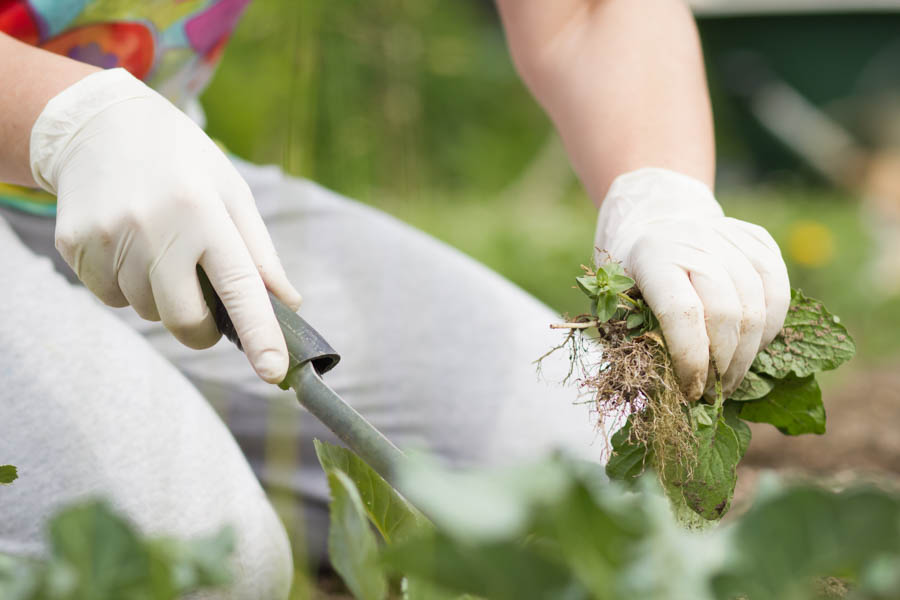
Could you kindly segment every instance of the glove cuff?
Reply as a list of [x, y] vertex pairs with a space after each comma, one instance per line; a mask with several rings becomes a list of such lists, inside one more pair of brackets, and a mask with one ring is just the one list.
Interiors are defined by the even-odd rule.
[[91, 119], [112, 105], [128, 100], [153, 96], [155, 92], [122, 68], [94, 72], [65, 89], [50, 100], [38, 117], [32, 129], [30, 139], [30, 164], [33, 177], [40, 187], [52, 194], [56, 195], [60, 164], [59, 158], [73, 138]]
[[643, 168], [619, 176], [612, 183], [599, 211], [595, 241], [595, 247], [610, 252], [614, 257], [621, 253], [621, 242], [632, 237], [632, 232], [644, 225], [663, 219], [679, 218], [688, 219], [725, 216], [707, 184], [687, 175], [662, 168]]

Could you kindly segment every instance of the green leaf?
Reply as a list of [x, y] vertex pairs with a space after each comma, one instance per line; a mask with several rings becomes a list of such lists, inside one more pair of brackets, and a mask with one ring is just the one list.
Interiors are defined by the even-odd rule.
[[637, 444], [633, 444], [628, 441], [632, 424], [630, 416], [624, 426], [614, 433], [610, 440], [612, 447], [612, 453], [606, 465], [606, 473], [611, 480], [620, 480], [630, 483], [635, 481], [644, 471], [647, 460], [648, 452], [647, 447]]
[[775, 380], [765, 376], [749, 371], [729, 399], [737, 402], [759, 399], [767, 395], [775, 387]]
[[580, 290], [590, 298], [594, 298], [599, 292], [599, 286], [596, 277], [590, 276], [582, 276], [576, 278], [576, 283]]
[[12, 465], [0, 465], [0, 484], [9, 484], [16, 480], [18, 476], [16, 467]]
[[743, 402], [741, 406], [740, 417], [748, 421], [771, 424], [787, 435], [799, 435], [808, 433], [825, 434], [826, 416], [821, 391], [813, 375], [801, 379], [791, 378], [778, 381], [773, 389], [764, 399]]
[[[61, 597], [113, 598], [133, 593], [143, 587], [154, 594], [149, 597], [168, 597], [173, 594], [172, 585], [166, 578], [153, 577], [154, 567], [151, 554], [141, 542], [137, 534], [126, 521], [115, 514], [103, 503], [93, 502], [68, 508], [53, 519], [50, 524], [50, 535], [53, 562], [51, 569], [62, 574], [70, 570], [70, 575], [57, 580], [57, 591]], [[51, 583], [55, 578], [48, 576]]]
[[791, 375], [802, 378], [820, 371], [833, 369], [850, 359], [855, 353], [855, 344], [845, 328], [838, 319], [825, 309], [821, 302], [805, 297], [799, 290], [792, 290], [792, 299], [783, 328], [773, 342], [757, 355], [751, 368], [755, 372], [779, 379]]
[[336, 470], [346, 473], [357, 488], [368, 516], [387, 543], [406, 538], [419, 533], [430, 526], [427, 519], [358, 456], [346, 448], [314, 440], [315, 450], [320, 463], [325, 471]]
[[606, 262], [598, 268], [598, 275], [602, 272], [609, 281], [612, 277], [619, 276], [626, 277], [624, 269], [620, 262]]
[[626, 327], [629, 329], [633, 329], [640, 326], [645, 322], [645, 318], [643, 314], [639, 313], [629, 313], [626, 319]]
[[609, 290], [614, 293], [618, 293], [626, 291], [635, 285], [635, 281], [631, 278], [624, 275], [614, 274], [609, 277], [609, 283], [608, 281]]
[[739, 403], [730, 400], [725, 402], [723, 409], [723, 417], [730, 427], [734, 430], [739, 442], [739, 451], [741, 459], [745, 455], [750, 445], [752, 434], [750, 427], [741, 419], [739, 415], [741, 407]]
[[900, 497], [871, 487], [856, 487], [837, 494], [809, 486], [802, 486], [778, 491], [757, 501], [730, 533], [735, 541], [727, 563], [716, 579], [717, 597], [782, 598], [806, 598], [814, 596], [800, 593], [814, 576], [847, 575], [851, 578], [879, 558], [900, 553]]
[[170, 565], [175, 590], [179, 595], [207, 587], [225, 586], [232, 581], [229, 559], [235, 548], [236, 538], [235, 531], [228, 526], [207, 537], [185, 540], [162, 539], [149, 542], [155, 562]]
[[713, 425], [718, 417], [713, 407], [703, 404], [698, 404], [690, 409], [693, 420], [698, 426], [705, 427], [709, 427]]
[[683, 465], [672, 462], [666, 468], [665, 483], [668, 488], [677, 488], [681, 493], [688, 507], [707, 520], [718, 520], [727, 512], [732, 498], [737, 477], [736, 467], [741, 457], [741, 442], [734, 430], [721, 418], [716, 421], [714, 426], [699, 427], [695, 432], [698, 444], [696, 461], [692, 466], [692, 470]]
[[234, 546], [234, 536], [228, 529], [209, 538], [186, 542], [165, 539], [144, 540], [131, 524], [113, 512], [103, 502], [90, 502], [67, 508], [50, 522], [51, 559], [40, 572], [39, 578], [48, 597], [71, 599], [89, 598], [97, 600], [141, 599], [170, 600], [203, 588], [226, 584], [231, 580], [227, 559]]
[[433, 586], [461, 594], [466, 593], [496, 600], [518, 600], [529, 598], [588, 600], [588, 594], [561, 562], [540, 555], [533, 546], [514, 540], [484, 544], [467, 544], [442, 531], [418, 539], [412, 540], [387, 548], [383, 554], [383, 560], [393, 568], [418, 580], [430, 582]]
[[409, 490], [410, 500], [427, 513], [434, 525], [464, 540], [493, 540], [511, 537], [522, 532], [536, 506], [550, 504], [566, 493], [570, 478], [560, 470], [558, 461], [547, 459], [535, 464], [465, 470], [449, 470], [424, 457], [413, 456], [403, 464], [399, 474], [402, 489]]
[[617, 310], [618, 304], [618, 299], [616, 294], [610, 293], [602, 294], [598, 299], [598, 304], [596, 314], [597, 319], [602, 323], [611, 319]]
[[345, 472], [335, 469], [327, 470], [328, 482], [331, 493], [330, 523], [328, 539], [329, 555], [331, 563], [355, 597], [362, 600], [381, 600], [387, 596], [387, 581], [378, 563], [378, 546], [357, 488]]

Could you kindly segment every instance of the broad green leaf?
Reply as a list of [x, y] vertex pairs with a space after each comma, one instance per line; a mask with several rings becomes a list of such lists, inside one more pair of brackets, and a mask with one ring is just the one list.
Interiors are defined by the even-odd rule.
[[767, 395], [775, 387], [775, 380], [765, 376], [749, 371], [729, 399], [738, 402], [759, 399]]
[[639, 313], [630, 313], [626, 319], [626, 327], [629, 329], [633, 329], [641, 325], [645, 322], [645, 318], [643, 314]]
[[429, 581], [415, 577], [404, 577], [401, 582], [401, 592], [403, 600], [480, 600], [476, 597], [468, 594], [460, 594], [447, 591], [435, 585]]
[[342, 447], [315, 440], [314, 445], [320, 463], [325, 471], [338, 470], [346, 473], [357, 488], [368, 516], [387, 543], [411, 536], [430, 526], [426, 518], [359, 457], [351, 451]]
[[641, 445], [629, 443], [628, 439], [632, 424], [630, 416], [624, 426], [614, 433], [610, 440], [612, 447], [612, 453], [606, 466], [606, 473], [610, 479], [624, 481], [628, 483], [634, 482], [644, 471], [648, 453], [647, 448]]
[[537, 507], [551, 504], [566, 493], [571, 479], [559, 466], [559, 461], [548, 459], [532, 464], [465, 470], [451, 470], [423, 457], [412, 457], [402, 465], [399, 475], [404, 490], [409, 490], [410, 501], [426, 513], [434, 524], [453, 535], [466, 540], [489, 541], [508, 538], [522, 533]]
[[741, 456], [741, 442], [736, 432], [721, 418], [716, 421], [714, 426], [701, 426], [695, 432], [698, 444], [696, 461], [690, 467], [672, 462], [666, 467], [665, 486], [680, 490], [687, 506], [704, 518], [710, 520], [719, 520], [724, 514], [730, 505], [737, 477], [736, 468]]
[[18, 476], [16, 467], [12, 465], [0, 465], [0, 484], [9, 484], [16, 480]]
[[[576, 475], [575, 480], [566, 495], [559, 501], [541, 509], [536, 514], [533, 536], [556, 541], [555, 547], [544, 548], [553, 556], [560, 556], [590, 591], [593, 598], [609, 598], [615, 595], [619, 576], [631, 557], [636, 556], [636, 545], [647, 532], [647, 516], [644, 499], [635, 496], [633, 502], [623, 502], [609, 493], [613, 486], [607, 482], [598, 490], [591, 481]], [[559, 468], [567, 469], [564, 462]]]
[[38, 596], [44, 569], [44, 564], [31, 560], [0, 554], [0, 597], [4, 600], [35, 600]]
[[231, 579], [227, 560], [234, 547], [234, 536], [230, 530], [225, 530], [208, 538], [185, 542], [164, 539], [144, 540], [130, 523], [114, 513], [102, 502], [91, 502], [67, 508], [51, 520], [50, 527], [51, 559], [40, 573], [44, 593], [51, 598], [106, 600], [135, 599], [171, 600], [199, 589], [227, 584]]
[[607, 278], [611, 278], [615, 276], [626, 276], [624, 269], [620, 262], [607, 262], [600, 266], [598, 270], [598, 274], [602, 271], [606, 276]]
[[777, 382], [773, 390], [763, 399], [741, 403], [740, 417], [748, 421], [771, 424], [787, 435], [799, 435], [808, 433], [825, 434], [826, 418], [821, 391], [813, 375], [801, 379], [789, 378]]
[[631, 278], [624, 275], [616, 274], [610, 276], [608, 284], [610, 292], [615, 293], [623, 292], [629, 289], [635, 285], [635, 281]]
[[576, 283], [580, 290], [590, 298], [595, 297], [599, 292], [599, 286], [596, 277], [590, 276], [582, 276], [576, 278]]
[[196, 590], [211, 586], [215, 587], [227, 585], [232, 579], [230, 568], [229, 557], [233, 552], [236, 544], [235, 533], [230, 527], [226, 527], [207, 537], [188, 540], [163, 539], [150, 541], [150, 546], [155, 562], [170, 566], [175, 590], [179, 595]]
[[738, 438], [739, 444], [739, 452], [741, 459], [748, 449], [751, 441], [752, 433], [750, 428], [739, 416], [741, 405], [736, 402], [729, 401], [725, 402], [723, 409], [723, 416], [726, 422], [735, 432]]
[[704, 404], [697, 404], [690, 409], [693, 420], [695, 424], [701, 427], [709, 427], [713, 425], [717, 418], [717, 412], [714, 407]]
[[780, 379], [790, 375], [801, 378], [806, 377], [820, 371], [833, 369], [853, 357], [856, 349], [854, 342], [843, 325], [819, 301], [805, 297], [799, 290], [792, 290], [792, 299], [783, 328], [773, 342], [757, 355], [751, 368], [756, 372]]
[[596, 314], [597, 319], [602, 323], [611, 319], [615, 313], [618, 307], [618, 299], [616, 295], [612, 293], [606, 293], [599, 296]]
[[378, 563], [378, 546], [357, 488], [345, 472], [335, 469], [326, 470], [331, 496], [328, 542], [329, 556], [332, 565], [356, 598], [363, 600], [381, 600], [387, 596], [387, 581]]
[[517, 539], [500, 542], [469, 544], [443, 532], [436, 532], [421, 538], [406, 541], [387, 548], [383, 553], [383, 560], [395, 570], [443, 589], [460, 594], [471, 594], [493, 600], [520, 600], [524, 598], [572, 600], [588, 600], [589, 594], [560, 561], [541, 555], [538, 548]]
[[860, 487], [836, 494], [819, 488], [803, 486], [783, 490], [757, 501], [730, 532], [735, 543], [727, 564], [715, 581], [719, 597], [747, 597], [754, 599], [812, 597], [798, 592], [808, 589], [810, 579], [815, 576], [840, 575], [855, 576], [880, 557], [900, 554], [900, 497], [872, 488]]
[[102, 503], [93, 502], [68, 508], [50, 522], [50, 538], [52, 549], [51, 570], [61, 574], [69, 571], [71, 576], [62, 578], [46, 577], [51, 583], [55, 583], [54, 592], [64, 598], [108, 598], [127, 597], [143, 587], [149, 592], [149, 598], [174, 597], [173, 583], [166, 578], [154, 576], [155, 565], [151, 555], [131, 526]]

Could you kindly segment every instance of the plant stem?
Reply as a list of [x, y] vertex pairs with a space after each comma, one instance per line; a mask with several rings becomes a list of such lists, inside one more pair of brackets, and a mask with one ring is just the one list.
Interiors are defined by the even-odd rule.
[[575, 322], [556, 324], [550, 324], [550, 329], [588, 329], [599, 325], [599, 321], [595, 320], [590, 321], [580, 322]]
[[621, 299], [623, 299], [630, 303], [633, 307], [639, 310], [641, 308], [637, 301], [630, 297], [626, 294], [622, 293], [619, 293], [618, 296]]

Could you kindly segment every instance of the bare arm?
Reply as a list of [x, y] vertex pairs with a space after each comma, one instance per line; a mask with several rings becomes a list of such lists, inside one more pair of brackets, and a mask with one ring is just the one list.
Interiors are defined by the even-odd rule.
[[0, 125], [0, 181], [31, 186], [35, 185], [29, 165], [29, 140], [33, 125], [48, 101], [61, 91], [77, 81], [99, 69], [92, 66], [44, 51], [20, 42], [0, 32]]
[[714, 174], [714, 145], [712, 120], [700, 46], [693, 19], [686, 5], [680, 0], [497, 0], [515, 64], [525, 81], [554, 122], [563, 139], [574, 166], [592, 198], [600, 205], [612, 180], [620, 174], [642, 167], [662, 167], [690, 175], [712, 186]]

